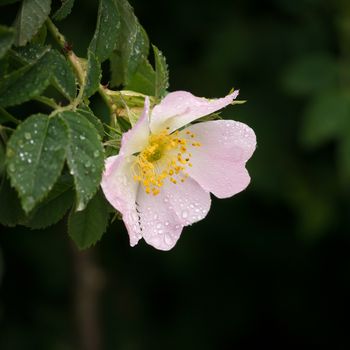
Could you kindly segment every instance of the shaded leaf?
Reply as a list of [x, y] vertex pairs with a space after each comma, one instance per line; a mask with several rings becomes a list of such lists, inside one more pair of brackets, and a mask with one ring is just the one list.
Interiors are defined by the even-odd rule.
[[143, 59], [147, 58], [149, 51], [149, 40], [146, 33], [139, 23], [133, 11], [133, 9], [126, 0], [118, 0], [117, 3], [121, 18], [121, 26], [113, 55], [111, 57], [111, 69], [112, 77], [111, 82], [112, 86], [128, 85], [133, 77]]
[[55, 12], [52, 18], [56, 21], [60, 21], [67, 17], [71, 12], [74, 5], [74, 0], [62, 0], [62, 4], [60, 8]]
[[127, 89], [139, 92], [151, 96], [155, 95], [156, 75], [153, 68], [147, 59], [143, 58], [137, 70], [131, 79], [126, 87]]
[[100, 63], [97, 58], [93, 52], [89, 50], [88, 53], [88, 59], [86, 77], [83, 96], [86, 98], [90, 97], [92, 95], [98, 90], [102, 74]]
[[0, 25], [0, 57], [1, 59], [10, 48], [14, 41], [14, 34], [15, 36], [14, 29], [3, 26]]
[[57, 118], [50, 118], [46, 115], [38, 114], [30, 117], [18, 126], [12, 135], [7, 145], [7, 168], [10, 178], [12, 186], [15, 187], [20, 197], [23, 209], [28, 213], [49, 193], [61, 173], [64, 163], [66, 151], [67, 139], [67, 134], [63, 123]]
[[104, 160], [103, 149], [98, 132], [92, 124], [78, 113], [70, 111], [65, 111], [58, 114], [61, 120], [66, 124], [68, 131], [67, 160], [70, 171], [74, 178], [75, 186], [77, 197], [77, 210], [83, 210], [96, 192], [99, 186], [104, 166]]
[[71, 101], [75, 98], [76, 94], [76, 87], [75, 76], [71, 66], [67, 61], [65, 57], [56, 50], [50, 50], [48, 54], [48, 60], [47, 65], [51, 68], [53, 85], [69, 100]]
[[42, 26], [47, 18], [50, 12], [51, 4], [51, 0], [23, 0], [15, 21], [14, 25], [16, 30], [16, 45], [22, 46], [32, 39]]
[[118, 36], [119, 30], [121, 25], [120, 20], [120, 14], [116, 5], [116, 0], [100, 0], [99, 5], [97, 21], [96, 29], [92, 40], [89, 46], [89, 50], [93, 52], [101, 63], [109, 58], [115, 46]]
[[38, 206], [30, 216], [29, 219], [22, 223], [24, 225], [34, 229], [41, 229], [52, 225], [58, 222], [63, 217], [70, 207], [72, 207], [74, 198], [73, 186], [73, 182], [71, 176], [61, 176], [56, 183], [53, 188], [43, 202], [38, 205]]
[[4, 77], [0, 82], [0, 105], [5, 106], [3, 107], [19, 104], [27, 101], [36, 96], [40, 95], [45, 89], [49, 85], [51, 73], [50, 68], [47, 63], [46, 52], [38, 61], [33, 64], [29, 64], [19, 69]]
[[84, 211], [77, 212], [71, 211], [68, 221], [68, 231], [69, 235], [75, 242], [79, 249], [85, 249], [95, 244], [99, 241], [106, 230], [109, 216], [109, 209], [106, 201], [100, 191], [99, 191], [88, 204]]
[[31, 42], [35, 44], [37, 44], [43, 46], [45, 43], [47, 35], [47, 28], [45, 23], [44, 23], [39, 30], [36, 35], [32, 38]]
[[168, 68], [165, 57], [164, 56], [160, 50], [154, 45], [152, 45], [154, 53], [155, 61], [155, 96], [159, 98], [161, 98], [165, 95], [166, 91], [169, 86], [169, 75]]

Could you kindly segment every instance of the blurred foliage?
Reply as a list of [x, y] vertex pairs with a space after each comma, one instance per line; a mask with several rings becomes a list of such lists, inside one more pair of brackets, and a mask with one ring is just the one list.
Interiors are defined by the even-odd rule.
[[[241, 91], [240, 98], [248, 100], [245, 105], [229, 107], [223, 114], [245, 122], [256, 131], [259, 147], [248, 166], [253, 181], [246, 191], [229, 200], [214, 201], [207, 219], [185, 230], [175, 249], [165, 254], [142, 245], [131, 249], [122, 223], [116, 222], [95, 249], [95, 259], [104, 277], [99, 313], [102, 332], [103, 349], [239, 349], [264, 345], [280, 349], [310, 348], [346, 349], [350, 346], [347, 323], [350, 286], [349, 232], [350, 186], [350, 1], [300, 0], [199, 1], [183, 0], [174, 2], [133, 0], [132, 4], [139, 19], [151, 39], [164, 53], [170, 68], [170, 90], [184, 89], [203, 96], [222, 97], [233, 86]], [[74, 322], [74, 249], [69, 246], [65, 225], [60, 224], [47, 231], [1, 228], [1, 235], [0, 350], [32, 349], [76, 349], [77, 334]], [[77, 0], [71, 16], [60, 23], [62, 30], [71, 41], [77, 53], [83, 55], [93, 34], [98, 2]], [[13, 4], [8, 13], [0, 13], [1, 23], [10, 24], [15, 18], [11, 12]], [[94, 107], [105, 113], [97, 99]]]

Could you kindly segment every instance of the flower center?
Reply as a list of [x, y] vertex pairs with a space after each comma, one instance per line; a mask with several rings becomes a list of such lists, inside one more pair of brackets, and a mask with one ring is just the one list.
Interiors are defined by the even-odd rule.
[[187, 138], [180, 137], [178, 131], [169, 134], [167, 129], [157, 134], [150, 134], [148, 145], [137, 155], [133, 168], [134, 176], [134, 180], [141, 183], [145, 189], [146, 193], [155, 195], [159, 194], [160, 190], [166, 179], [175, 184], [179, 181], [183, 183], [188, 176], [185, 169], [192, 166], [190, 160], [192, 156], [187, 150], [189, 142], [193, 147], [199, 147], [200, 143], [194, 141], [195, 136], [191, 131], [186, 131]]

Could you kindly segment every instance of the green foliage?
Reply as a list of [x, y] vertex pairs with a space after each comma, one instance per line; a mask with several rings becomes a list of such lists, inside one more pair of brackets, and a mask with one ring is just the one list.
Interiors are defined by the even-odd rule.
[[96, 242], [100, 240], [107, 227], [109, 215], [109, 208], [103, 195], [102, 195], [100, 190], [92, 199], [84, 210], [77, 212], [71, 211], [68, 221], [68, 232], [70, 236], [75, 242], [79, 249], [85, 249], [96, 244]]
[[14, 30], [11, 28], [10, 28], [3, 26], [0, 25], [0, 59], [2, 58], [12, 45], [14, 41]]
[[92, 95], [98, 90], [102, 74], [100, 63], [97, 58], [93, 52], [89, 50], [88, 53], [88, 59], [86, 76], [86, 80], [83, 94], [84, 98], [88, 98]]
[[76, 86], [74, 74], [72, 69], [70, 65], [68, 64], [66, 59], [56, 50], [49, 50], [47, 64], [50, 69], [51, 66], [50, 73], [51, 78], [52, 76], [53, 83], [58, 90], [69, 100], [71, 101], [75, 98], [76, 94]]
[[99, 186], [104, 165], [104, 153], [99, 134], [94, 126], [86, 119], [81, 117], [78, 113], [70, 111], [59, 112], [58, 117], [63, 121], [67, 128], [68, 132], [67, 157], [67, 161], [70, 171], [74, 178], [77, 200], [77, 205], [76, 209], [79, 211], [84, 209], [97, 190]]
[[164, 56], [160, 50], [154, 45], [152, 45], [154, 53], [155, 61], [155, 93], [154, 93], [156, 97], [160, 98], [164, 96], [168, 87], [169, 87], [169, 73], [168, 68], [165, 57]]
[[115, 47], [118, 37], [121, 24], [120, 13], [116, 5], [116, 0], [100, 0], [99, 5], [97, 23], [95, 33], [91, 42], [89, 48], [96, 56], [100, 62], [102, 62], [109, 58], [111, 54]]
[[102, 123], [93, 113], [87, 106], [81, 106], [81, 108], [77, 109], [76, 112], [80, 114], [80, 115], [84, 117], [95, 127], [101, 138], [101, 140], [104, 136], [104, 128]]
[[127, 86], [131, 80], [142, 60], [147, 58], [149, 51], [149, 41], [146, 33], [139, 23], [133, 12], [133, 10], [129, 3], [125, 0], [116, 0], [121, 19], [121, 25], [116, 43], [115, 49], [111, 58], [111, 70], [112, 78], [111, 82], [113, 86], [123, 85]]
[[147, 95], [153, 95], [155, 91], [156, 79], [156, 75], [152, 66], [145, 57], [141, 62], [137, 70], [130, 80], [126, 87], [131, 90], [140, 92]]
[[71, 176], [61, 176], [58, 180], [53, 188], [48, 195], [35, 209], [25, 221], [23, 221], [23, 224], [33, 229], [40, 229], [45, 228], [54, 224], [58, 222], [66, 213], [72, 205], [74, 200], [73, 183]]
[[49, 84], [50, 80], [50, 68], [47, 64], [47, 55], [48, 51], [45, 52], [35, 63], [29, 64], [11, 73], [3, 78], [0, 82], [0, 105], [4, 107], [20, 104], [27, 101], [36, 96], [40, 95], [46, 88]]
[[66, 18], [71, 12], [74, 5], [74, 1], [76, 0], [62, 0], [62, 4], [60, 8], [56, 11], [52, 17], [55, 21], [60, 21]]
[[72, 69], [68, 64], [66, 60], [58, 51], [38, 46], [31, 46], [27, 50], [17, 50], [17, 57], [28, 63], [26, 65], [4, 77], [0, 84], [0, 104], [4, 107], [20, 104], [40, 95], [47, 87], [51, 82], [67, 99], [71, 100], [75, 97], [76, 89], [75, 78]]
[[63, 168], [67, 143], [67, 134], [63, 124], [58, 118], [50, 118], [46, 115], [38, 114], [32, 116], [27, 119], [16, 129], [8, 143], [7, 152], [7, 169], [11, 180], [11, 184], [15, 187], [20, 197], [23, 209], [28, 213], [48, 194], [57, 180]]
[[[146, 94], [156, 101], [165, 95], [168, 84], [168, 72], [165, 58], [157, 48], [153, 47], [155, 67], [151, 65], [148, 59], [150, 44], [147, 34], [138, 21], [132, 8], [126, 0], [100, 0], [95, 31], [88, 48], [86, 58], [76, 56], [71, 46], [52, 21], [61, 21], [69, 15], [74, 5], [74, 0], [62, 0], [60, 8], [49, 19], [51, 0], [23, 0], [13, 9], [18, 11], [13, 27], [0, 25], [0, 208], [0, 223], [7, 226], [22, 225], [32, 229], [42, 229], [57, 223], [71, 209], [69, 220], [69, 233], [81, 249], [93, 245], [102, 235], [106, 228], [111, 208], [99, 191], [106, 154], [102, 143], [104, 139], [108, 155], [113, 149], [113, 154], [119, 149], [122, 133], [136, 123], [142, 110]], [[107, 86], [101, 89], [102, 71], [101, 63], [110, 59], [111, 79], [103, 78], [128, 91], [113, 91]], [[90, 98], [98, 92], [101, 96], [109, 116], [99, 112], [101, 119], [95, 115], [95, 99]], [[35, 110], [40, 104], [44, 106], [46, 114], [35, 114]], [[12, 4], [16, 0], [0, 0], [0, 6]], [[102, 121], [110, 119], [110, 124], [105, 127]], [[115, 118], [118, 112], [123, 118]], [[21, 108], [24, 102], [28, 108]]]
[[22, 46], [29, 42], [33, 37], [39, 30], [46, 20], [50, 12], [51, 6], [51, 0], [23, 0], [20, 8], [15, 22], [16, 36], [16, 45]]

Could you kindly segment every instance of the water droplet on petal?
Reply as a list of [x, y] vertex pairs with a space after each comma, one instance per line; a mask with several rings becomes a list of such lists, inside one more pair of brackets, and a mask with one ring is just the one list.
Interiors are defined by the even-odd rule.
[[188, 213], [187, 210], [183, 210], [181, 215], [183, 219], [186, 219], [188, 217]]

